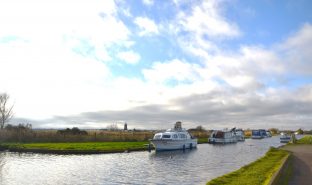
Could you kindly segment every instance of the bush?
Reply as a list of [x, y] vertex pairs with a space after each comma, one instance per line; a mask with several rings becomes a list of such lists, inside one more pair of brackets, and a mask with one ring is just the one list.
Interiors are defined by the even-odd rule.
[[72, 135], [88, 135], [87, 131], [81, 130], [77, 127], [73, 127], [72, 129], [68, 128], [67, 128], [64, 130], [58, 130], [57, 133], [60, 134], [65, 135], [63, 134]]

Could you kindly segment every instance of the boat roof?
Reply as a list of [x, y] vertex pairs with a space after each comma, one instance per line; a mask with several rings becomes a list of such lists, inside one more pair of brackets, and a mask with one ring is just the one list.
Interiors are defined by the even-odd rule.
[[167, 129], [166, 132], [187, 132], [186, 129], [182, 128], [180, 129], [170, 128], [172, 129]]

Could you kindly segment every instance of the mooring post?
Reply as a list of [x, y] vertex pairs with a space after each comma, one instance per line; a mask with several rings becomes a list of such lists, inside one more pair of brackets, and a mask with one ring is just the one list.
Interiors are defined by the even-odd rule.
[[151, 152], [151, 144], [149, 142], [148, 147], [148, 151]]

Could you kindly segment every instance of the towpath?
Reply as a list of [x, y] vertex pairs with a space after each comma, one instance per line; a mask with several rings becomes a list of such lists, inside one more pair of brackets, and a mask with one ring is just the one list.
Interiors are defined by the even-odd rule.
[[312, 183], [312, 145], [288, 145], [283, 147], [284, 150], [291, 151], [293, 154], [293, 175], [289, 181], [289, 185], [311, 185]]

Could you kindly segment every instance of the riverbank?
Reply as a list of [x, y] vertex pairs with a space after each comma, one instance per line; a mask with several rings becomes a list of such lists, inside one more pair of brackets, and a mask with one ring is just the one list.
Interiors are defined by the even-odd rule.
[[[121, 142], [115, 141], [117, 142], [56, 142], [40, 143], [42, 142], [34, 143], [9, 143], [11, 142], [4, 143], [0, 143], [0, 151], [6, 150], [12, 152], [26, 152], [50, 154], [91, 154], [112, 153], [119, 153], [137, 151], [144, 151], [153, 150], [154, 148], [151, 144], [149, 149], [149, 141], [131, 141]], [[208, 138], [198, 138], [198, 144], [208, 143]]]
[[0, 143], [0, 150], [7, 150], [11, 152], [31, 152], [35, 153], [66, 154], [90, 154], [113, 153], [118, 153], [136, 151], [144, 151], [149, 149], [146, 145], [150, 142], [82, 142], [78, 143]]
[[312, 180], [312, 136], [309, 135], [297, 140], [295, 144], [290, 143], [278, 149], [272, 148], [267, 152], [265, 156], [252, 163], [245, 166], [236, 171], [230, 173], [214, 179], [208, 182], [207, 185], [227, 184], [228, 185], [244, 184], [248, 185], [267, 184], [309, 184]]
[[284, 161], [289, 155], [289, 151], [282, 150], [275, 148], [270, 148], [270, 149], [265, 155], [265, 156], [241, 168], [240, 169], [207, 182], [207, 185], [217, 185], [221, 184], [232, 185], [258, 185], [269, 184], [273, 175], [279, 170]]

